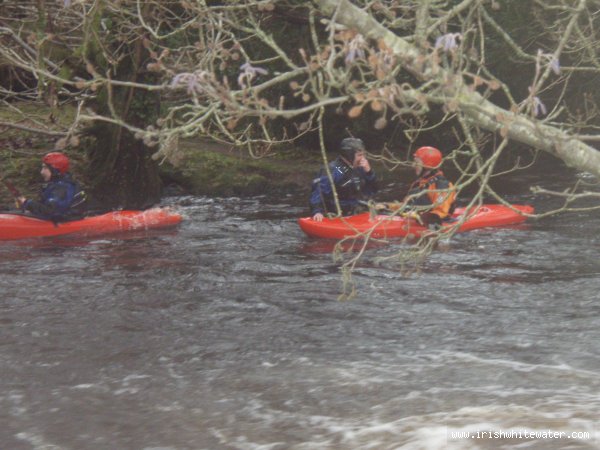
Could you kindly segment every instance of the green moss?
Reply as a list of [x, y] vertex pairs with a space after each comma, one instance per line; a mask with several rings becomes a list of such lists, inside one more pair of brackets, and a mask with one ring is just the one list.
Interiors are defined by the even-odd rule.
[[[46, 126], [52, 125], [51, 122], [55, 123], [58, 129], [70, 126], [74, 120], [76, 112], [75, 108], [66, 106], [53, 110], [45, 104], [39, 103], [19, 102], [21, 103], [12, 103], [10, 108], [6, 107], [0, 108], [0, 122], [15, 123], [25, 127], [40, 128], [35, 122], [42, 123]], [[37, 137], [36, 142], [42, 142], [44, 146], [46, 142], [50, 140], [55, 141], [58, 137], [54, 138], [20, 129], [7, 127], [1, 131], [0, 141], [12, 138], [30, 138]]]
[[[218, 147], [214, 144], [191, 141], [186, 141], [180, 146], [184, 156], [178, 167], [166, 163], [161, 166], [163, 177], [184, 187], [189, 193], [198, 195], [237, 196], [266, 194], [288, 190], [294, 190], [307, 186], [318, 167], [318, 162], [313, 161], [309, 163], [305, 160], [305, 153], [300, 153], [301, 157], [279, 156], [268, 158], [255, 159], [250, 157], [240, 149], [237, 154]], [[294, 149], [289, 153], [296, 153]]]

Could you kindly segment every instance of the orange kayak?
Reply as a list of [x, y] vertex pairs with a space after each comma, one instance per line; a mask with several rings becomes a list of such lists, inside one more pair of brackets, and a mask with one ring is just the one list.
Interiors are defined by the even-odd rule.
[[174, 227], [182, 221], [181, 215], [166, 208], [155, 208], [142, 211], [128, 210], [114, 211], [95, 216], [91, 216], [78, 220], [56, 223], [20, 214], [0, 214], [0, 240], [10, 240], [67, 235], [88, 236], [94, 236], [129, 231], [147, 230]]
[[[363, 234], [376, 238], [417, 237], [428, 231], [428, 228], [418, 223], [415, 219], [390, 215], [378, 215], [372, 216], [368, 212], [351, 216], [335, 218], [326, 218], [321, 222], [314, 221], [311, 217], [300, 218], [298, 222], [301, 228], [308, 236], [322, 238], [340, 239], [346, 237], [352, 237]], [[521, 223], [527, 219], [526, 215], [534, 213], [534, 207], [527, 205], [512, 205], [512, 207], [496, 204], [487, 204], [474, 207], [468, 211], [464, 208], [456, 208], [451, 220], [442, 224], [442, 230], [458, 226], [457, 232], [462, 232], [480, 228], [511, 225]], [[465, 215], [467, 219], [460, 224]]]

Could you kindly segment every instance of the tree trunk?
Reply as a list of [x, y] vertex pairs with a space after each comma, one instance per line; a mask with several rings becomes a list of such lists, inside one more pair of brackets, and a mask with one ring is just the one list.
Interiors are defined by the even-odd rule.
[[135, 137], [128, 131], [119, 126], [110, 124], [103, 124], [95, 127], [91, 134], [96, 136], [95, 144], [90, 153], [90, 178], [93, 182], [92, 191], [92, 198], [104, 207], [135, 209], [143, 209], [159, 201], [161, 192], [161, 183], [156, 162], [151, 159], [151, 153], [145, 144]]
[[[93, 181], [92, 192], [94, 199], [104, 206], [138, 209], [150, 206], [159, 200], [162, 187], [157, 164], [151, 157], [153, 151], [124, 127], [104, 122], [95, 124], [88, 132], [95, 137], [95, 145], [90, 151], [90, 177]], [[131, 87], [112, 86], [110, 93], [105, 86], [97, 97], [99, 114], [112, 116], [121, 121], [142, 128], [155, 122], [159, 115], [160, 97], [157, 93]], [[148, 52], [143, 43], [143, 36], [138, 36], [136, 40], [126, 44], [130, 49], [129, 55], [123, 58], [113, 66], [116, 79], [127, 80], [138, 83], [156, 83], [155, 76], [146, 71], [145, 65]], [[103, 64], [101, 53], [96, 50], [96, 54], [89, 54], [90, 60]], [[88, 52], [94, 52], [92, 45]], [[143, 13], [148, 13], [146, 5]]]

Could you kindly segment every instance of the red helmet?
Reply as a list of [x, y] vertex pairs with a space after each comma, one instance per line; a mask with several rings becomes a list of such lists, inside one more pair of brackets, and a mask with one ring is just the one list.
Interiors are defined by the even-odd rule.
[[437, 167], [441, 164], [442, 160], [442, 153], [436, 148], [429, 146], [426, 146], [418, 148], [414, 154], [414, 158], [420, 160], [425, 168], [433, 169]]
[[69, 160], [67, 156], [62, 153], [58, 152], [52, 152], [45, 155], [42, 160], [43, 164], [44, 164], [57, 171], [63, 176], [69, 169]]

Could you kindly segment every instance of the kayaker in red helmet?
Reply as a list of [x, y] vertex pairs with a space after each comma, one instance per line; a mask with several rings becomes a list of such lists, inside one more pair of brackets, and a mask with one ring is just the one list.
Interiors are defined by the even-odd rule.
[[45, 155], [42, 159], [42, 167], [40, 173], [45, 183], [42, 187], [39, 200], [28, 199], [22, 196], [17, 199], [21, 208], [37, 217], [57, 221], [63, 221], [81, 216], [86, 197], [84, 193], [68, 172], [70, 163], [68, 158], [65, 154], [58, 152], [52, 152]]
[[414, 154], [415, 171], [418, 178], [410, 185], [407, 197], [408, 204], [416, 208], [422, 222], [427, 225], [439, 225], [453, 213], [455, 206], [456, 193], [453, 189], [453, 184], [447, 180], [440, 168], [443, 157], [441, 152], [437, 148], [429, 146], [425, 146], [417, 149]]

